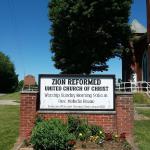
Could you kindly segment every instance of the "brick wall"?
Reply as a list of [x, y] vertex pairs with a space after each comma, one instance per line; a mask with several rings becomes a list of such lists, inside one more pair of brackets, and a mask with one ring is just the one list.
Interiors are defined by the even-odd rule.
[[[116, 112], [111, 114], [78, 114], [73, 114], [79, 116], [82, 118], [87, 118], [89, 124], [93, 124], [102, 126], [104, 128], [105, 132], [116, 132], [119, 134], [123, 132], [125, 132], [128, 137], [132, 136], [133, 124], [133, 105], [132, 96], [130, 95], [120, 95], [116, 94]], [[36, 115], [40, 115], [42, 116], [46, 119], [53, 118], [59, 118], [65, 121], [66, 121], [68, 114], [62, 113], [50, 113], [46, 112], [38, 111], [38, 92], [22, 92], [21, 95], [20, 115], [20, 132], [19, 134], [21, 139], [24, 139], [29, 137], [31, 133], [32, 128], [33, 128], [36, 116]]]
[[24, 138], [25, 138], [29, 137], [32, 129], [34, 125], [35, 119], [37, 108], [37, 102], [38, 96], [38, 92], [23, 92], [22, 94], [21, 92], [21, 96], [20, 111], [20, 128], [19, 135], [21, 139]]

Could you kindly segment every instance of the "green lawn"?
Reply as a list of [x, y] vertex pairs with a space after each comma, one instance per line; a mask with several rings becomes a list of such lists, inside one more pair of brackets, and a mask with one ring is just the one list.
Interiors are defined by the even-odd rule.
[[136, 141], [140, 150], [150, 150], [150, 120], [143, 120], [139, 121], [135, 121], [134, 131], [135, 135]]
[[16, 140], [18, 136], [19, 120], [19, 107], [17, 106], [0, 106], [0, 150], [10, 150], [13, 146], [16, 141]]
[[140, 92], [138, 93], [134, 93], [133, 96], [133, 100], [135, 104], [150, 104], [150, 98], [145, 94]]
[[15, 100], [19, 101], [20, 97], [20, 92], [14, 92], [16, 93], [5, 94], [7, 95], [0, 96], [0, 100], [4, 100], [2, 99], [9, 100]]
[[[150, 120], [141, 120], [139, 121], [135, 121], [134, 127], [134, 131], [136, 142], [137, 143], [140, 150], [150, 150]], [[138, 113], [142, 114], [148, 117], [150, 117], [150, 109], [146, 109], [138, 108], [140, 109], [136, 109]]]
[[136, 109], [139, 114], [143, 114], [145, 116], [150, 117], [150, 109], [138, 108], [136, 108]]

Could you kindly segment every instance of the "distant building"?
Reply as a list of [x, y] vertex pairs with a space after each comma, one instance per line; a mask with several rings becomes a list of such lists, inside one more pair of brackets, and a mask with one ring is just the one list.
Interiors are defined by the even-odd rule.
[[28, 75], [24, 77], [24, 87], [29, 87], [29, 88], [36, 85], [36, 81], [34, 76], [32, 75]]

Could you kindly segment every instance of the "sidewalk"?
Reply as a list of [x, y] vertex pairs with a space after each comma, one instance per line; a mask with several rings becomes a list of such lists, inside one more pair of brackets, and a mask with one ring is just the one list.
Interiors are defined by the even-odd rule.
[[14, 101], [16, 100], [0, 100], [0, 105], [19, 105], [21, 104]]
[[0, 96], [6, 95], [4, 93], [0, 93]]

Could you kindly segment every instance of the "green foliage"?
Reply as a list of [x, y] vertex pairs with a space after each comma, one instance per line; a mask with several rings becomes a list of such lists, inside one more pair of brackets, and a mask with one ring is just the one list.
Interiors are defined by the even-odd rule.
[[104, 143], [103, 142], [105, 138], [105, 134], [102, 128], [102, 127], [94, 125], [92, 125], [91, 127], [90, 125], [90, 130], [92, 134], [90, 137], [90, 141], [92, 141], [98, 144]]
[[35, 123], [36, 126], [39, 122], [43, 122], [44, 120], [44, 118], [43, 117], [38, 115], [36, 118]]
[[141, 104], [150, 104], [150, 99], [143, 93], [134, 93], [133, 95], [133, 99], [134, 103]]
[[70, 133], [75, 133], [78, 129], [81, 123], [81, 121], [79, 117], [78, 116], [74, 116], [70, 115], [68, 117], [68, 129]]
[[22, 89], [24, 84], [24, 80], [20, 80], [22, 81], [19, 81], [17, 89], [19, 91], [23, 90]]
[[136, 112], [137, 110], [138, 114], [141, 114], [150, 118], [150, 109], [140, 108], [136, 108]]
[[62, 73], [72, 73], [70, 74], [84, 73], [88, 74], [92, 71], [98, 70], [99, 71], [107, 70], [108, 66], [106, 65], [107, 60], [123, 52], [128, 44], [129, 37], [131, 33], [130, 28], [128, 24], [128, 18], [132, 1], [133, 0], [70, 0], [51, 0], [49, 3], [49, 18], [51, 22], [51, 26], [50, 33], [52, 37], [51, 42], [51, 49], [54, 54], [53, 59], [55, 62], [55, 68], [61, 69]]
[[130, 144], [126, 141], [124, 141], [123, 144], [123, 150], [132, 150], [132, 148]]
[[67, 126], [63, 124], [60, 120], [56, 119], [52, 119], [52, 120], [43, 121], [38, 123], [37, 124], [34, 128], [32, 132], [31, 138], [31, 142], [36, 150], [57, 150], [55, 149], [61, 150], [65, 150], [70, 148], [70, 144], [68, 148], [68, 142], [75, 139], [74, 135], [68, 132]]
[[19, 101], [20, 99], [20, 92], [13, 92], [15, 93], [11, 93], [0, 96], [0, 100], [14, 100]]
[[74, 145], [76, 144], [76, 140], [78, 141], [82, 141], [83, 146], [87, 147], [86, 146], [87, 141], [88, 142], [92, 142], [96, 144], [103, 145], [104, 141], [107, 140], [113, 140], [117, 142], [124, 142], [123, 144], [123, 149], [130, 149], [130, 145], [127, 144], [129, 143], [124, 143], [126, 142], [125, 137], [125, 133], [121, 133], [120, 136], [116, 134], [110, 133], [106, 134], [101, 127], [94, 125], [89, 126], [86, 119], [81, 119], [77, 116], [71, 116], [73, 115], [69, 116], [68, 117], [68, 121], [67, 125], [62, 123], [62, 121], [58, 119], [54, 119], [45, 121], [41, 117], [37, 117], [36, 124], [32, 132], [31, 139], [31, 143], [33, 146], [35, 150], [69, 150], [74, 149]]
[[77, 116], [69, 116], [68, 119], [68, 129], [70, 132], [75, 134], [76, 138], [82, 141], [86, 141], [88, 140], [93, 141], [99, 143], [100, 141], [104, 141], [105, 137], [105, 133], [104, 133], [102, 128], [98, 126], [94, 125], [89, 126], [87, 122], [87, 120], [83, 119], [81, 119]]
[[13, 148], [14, 144], [16, 141], [18, 137], [19, 125], [19, 107], [17, 106], [8, 106], [0, 105], [0, 150], [11, 150]]
[[[89, 127], [87, 123], [87, 120], [83, 119], [81, 119], [77, 116], [73, 116], [72, 115], [68, 116], [68, 129], [70, 133], [74, 133], [77, 139], [78, 138], [82, 139], [82, 140], [87, 138], [87, 137], [91, 135], [91, 130], [90, 132]], [[79, 135], [83, 134], [82, 135], [82, 136]]]
[[90, 130], [88, 125], [80, 125], [79, 130], [77, 132], [78, 136], [77, 137], [79, 140], [84, 141], [86, 140], [87, 141], [91, 135], [92, 135], [91, 130]]
[[15, 69], [13, 64], [10, 60], [8, 56], [7, 56], [1, 52], [0, 53], [0, 92], [13, 92], [17, 89], [18, 83], [18, 76], [15, 72]]
[[102, 132], [102, 128], [98, 126], [94, 125], [90, 126], [90, 129], [92, 133], [92, 137], [94, 135], [98, 135], [101, 130]]

